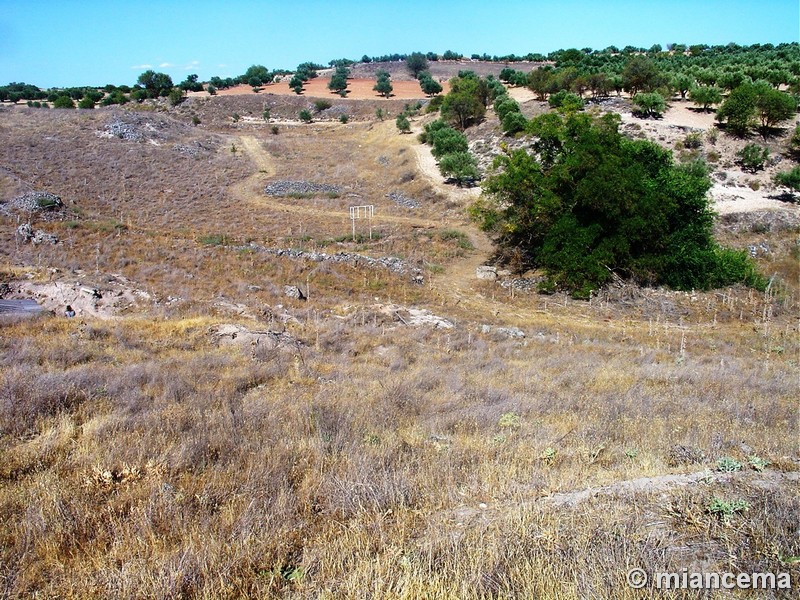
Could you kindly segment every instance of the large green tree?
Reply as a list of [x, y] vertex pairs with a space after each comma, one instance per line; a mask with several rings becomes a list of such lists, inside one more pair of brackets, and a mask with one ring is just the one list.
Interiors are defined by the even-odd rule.
[[722, 101], [722, 96], [720, 88], [713, 86], [697, 86], [692, 88], [689, 92], [690, 99], [698, 106], [701, 106], [704, 111], [708, 111], [709, 107], [713, 104], [717, 104]]
[[485, 114], [490, 94], [487, 82], [471, 73], [450, 79], [450, 90], [442, 102], [441, 113], [443, 117], [463, 130], [467, 127], [482, 120]]
[[444, 177], [453, 179], [460, 188], [466, 183], [471, 183], [479, 178], [479, 174], [475, 158], [468, 152], [455, 152], [443, 155], [439, 162], [439, 168], [441, 173]]
[[428, 96], [432, 96], [441, 93], [443, 89], [440, 83], [433, 79], [429, 72], [424, 72], [418, 78], [422, 91]]
[[665, 83], [665, 77], [659, 70], [656, 64], [650, 59], [643, 56], [634, 56], [627, 63], [622, 73], [622, 77], [624, 82], [624, 89], [629, 92], [632, 96], [642, 91], [649, 92], [654, 90]]
[[166, 74], [154, 72], [153, 70], [147, 70], [139, 76], [137, 80], [138, 84], [144, 87], [149, 97], [154, 98], [162, 96], [167, 96], [173, 87], [173, 82], [170, 76]]
[[761, 133], [766, 138], [772, 128], [795, 115], [797, 102], [791, 95], [773, 88], [766, 82], [759, 82], [754, 84], [745, 83], [733, 90], [717, 111], [717, 118], [720, 122], [724, 121], [732, 132], [738, 135], [745, 136], [750, 128], [760, 124]]
[[534, 119], [529, 130], [538, 133], [533, 153], [525, 150], [507, 151], [496, 159], [492, 173], [484, 183], [484, 197], [470, 209], [483, 228], [492, 234], [505, 256], [515, 256], [524, 266], [542, 269], [546, 276], [544, 289], [565, 289], [584, 299], [616, 275], [644, 284], [663, 284], [680, 289], [709, 288], [741, 282], [757, 286], [764, 284], [745, 254], [720, 248], [712, 237], [712, 216], [706, 195], [711, 185], [704, 164], [674, 165], [670, 152], [649, 141], [628, 139], [619, 133], [619, 117], [609, 114], [595, 120], [587, 114], [575, 113], [564, 118], [551, 114]]
[[336, 69], [329, 82], [328, 87], [331, 91], [337, 93], [342, 96], [345, 96], [347, 92], [348, 80], [350, 73], [349, 69], [341, 63]]
[[416, 79], [424, 70], [425, 72], [428, 68], [428, 60], [425, 54], [418, 52], [412, 52], [406, 59], [406, 66]]
[[252, 86], [251, 80], [256, 79], [257, 81], [256, 86], [267, 84], [273, 81], [274, 76], [264, 65], [251, 65], [239, 79], [243, 82], [246, 82]]

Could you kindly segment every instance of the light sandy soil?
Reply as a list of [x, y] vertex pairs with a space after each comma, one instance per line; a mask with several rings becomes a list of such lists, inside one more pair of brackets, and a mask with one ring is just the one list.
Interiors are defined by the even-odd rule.
[[[735, 153], [746, 143], [759, 140], [739, 140], [719, 132], [715, 143], [708, 141], [708, 133], [716, 128], [715, 111], [702, 112], [689, 102], [676, 100], [671, 102], [668, 109], [660, 119], [644, 119], [634, 116], [631, 111], [611, 108], [621, 116], [623, 127], [637, 127], [650, 139], [673, 151], [677, 158], [675, 143], [685, 138], [688, 133], [698, 132], [703, 136], [705, 151], [716, 151], [722, 157], [714, 167], [713, 179], [714, 184], [710, 191], [714, 210], [720, 214], [724, 214], [771, 210], [788, 211], [800, 216], [800, 206], [788, 204], [772, 197], [780, 194], [771, 182], [775, 172], [789, 170], [793, 166], [788, 160], [784, 159], [755, 174], [743, 172], [735, 163]], [[509, 95], [520, 103], [537, 102], [535, 94], [527, 88], [509, 88]]]
[[[349, 79], [348, 84], [348, 90], [347, 99], [361, 100], [366, 99], [385, 99], [373, 90], [376, 81], [372, 79]], [[426, 98], [417, 81], [396, 81], [392, 80], [393, 92], [390, 99], [403, 99], [414, 100]], [[328, 90], [329, 78], [318, 77], [307, 82], [304, 88], [303, 96], [312, 97], [330, 97], [337, 100], [341, 99], [339, 95]], [[288, 84], [289, 79], [287, 78], [283, 81], [263, 86], [259, 94], [296, 95]], [[217, 95], [225, 96], [232, 95], [251, 95], [255, 93], [250, 85], [239, 85], [234, 87], [217, 91]], [[189, 96], [200, 97], [208, 97], [208, 92], [192, 92]], [[448, 91], [448, 83], [442, 83], [444, 94]]]
[[674, 150], [675, 144], [689, 133], [697, 132], [703, 135], [705, 149], [716, 151], [722, 157], [714, 167], [713, 179], [714, 184], [710, 191], [715, 210], [721, 214], [773, 210], [789, 211], [800, 215], [800, 207], [772, 198], [778, 192], [770, 182], [776, 171], [791, 169], [790, 161], [784, 159], [757, 174], [745, 173], [734, 164], [736, 152], [750, 140], [738, 140], [722, 133], [718, 134], [716, 143], [708, 141], [708, 133], [716, 128], [715, 113], [698, 111], [687, 102], [673, 102], [661, 119], [641, 119], [626, 111], [620, 112], [623, 124], [638, 125], [649, 139]]

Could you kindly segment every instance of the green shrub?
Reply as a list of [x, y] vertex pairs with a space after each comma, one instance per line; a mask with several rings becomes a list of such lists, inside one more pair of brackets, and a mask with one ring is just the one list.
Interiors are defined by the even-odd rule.
[[177, 88], [173, 88], [168, 95], [168, 100], [171, 106], [176, 106], [183, 102], [185, 98], [184, 93], [181, 89]]
[[312, 121], [312, 116], [309, 110], [305, 109], [302, 109], [298, 114], [300, 120], [304, 122], [309, 123]]
[[444, 230], [439, 235], [440, 239], [445, 242], [450, 241], [456, 241], [459, 248], [466, 250], [472, 250], [474, 247], [468, 236], [465, 233], [458, 230]]
[[468, 152], [453, 152], [445, 154], [440, 158], [439, 165], [440, 171], [444, 177], [454, 179], [459, 186], [476, 181], [479, 177], [476, 161], [472, 155]]
[[764, 168], [769, 156], [769, 151], [766, 147], [762, 147], [754, 143], [750, 143], [745, 146], [739, 151], [736, 154], [739, 163], [743, 170], [751, 172], [755, 172]]
[[432, 130], [427, 132], [427, 141], [432, 147], [431, 151], [434, 157], [440, 158], [446, 154], [457, 152], [468, 152], [468, 142], [466, 136], [462, 133], [448, 126]]
[[73, 99], [67, 95], [59, 95], [53, 102], [53, 107], [61, 109], [75, 109], [75, 103]]
[[501, 123], [502, 130], [509, 135], [513, 135], [525, 130], [527, 125], [527, 120], [521, 112], [509, 112], [502, 118]]
[[521, 150], [506, 152], [496, 157], [493, 172], [483, 183], [483, 198], [473, 205], [469, 212], [494, 239], [504, 255], [515, 257], [522, 267], [543, 269], [545, 276], [542, 291], [568, 290], [577, 298], [589, 298], [593, 291], [610, 282], [615, 274], [645, 285], [664, 285], [683, 290], [716, 288], [741, 283], [761, 290], [766, 284], [745, 252], [721, 248], [713, 237], [713, 216], [706, 196], [711, 184], [705, 164], [699, 161], [676, 165], [670, 152], [649, 141], [628, 139], [619, 132], [619, 118], [611, 114], [595, 119], [581, 112], [563, 116], [551, 112], [529, 121], [526, 131], [533, 136], [532, 152]]
[[429, 103], [427, 104], [425, 112], [428, 114], [433, 113], [439, 111], [444, 100], [444, 96], [440, 95], [435, 95], [437, 96], [432, 97]]
[[343, 124], [345, 124], [349, 122], [349, 116], [346, 114], [341, 114], [339, 117], [339, 121]]
[[569, 90], [562, 90], [549, 96], [548, 102], [549, 106], [564, 112], [573, 112], [581, 110], [584, 105], [583, 100], [578, 95], [568, 91]]
[[775, 183], [789, 188], [800, 193], [800, 167], [795, 167], [790, 171], [777, 173], [774, 177]]
[[795, 129], [791, 137], [790, 137], [787, 150], [794, 160], [796, 161], [800, 160], [800, 124]]
[[715, 497], [706, 506], [707, 512], [720, 518], [725, 524], [729, 524], [733, 516], [737, 513], [749, 510], [750, 504], [746, 501], [741, 499], [728, 501]]
[[651, 93], [638, 93], [633, 97], [632, 102], [638, 109], [636, 112], [639, 116], [657, 118], [661, 116], [666, 109], [666, 103], [663, 97], [656, 91]]
[[411, 129], [411, 126], [409, 121], [405, 114], [402, 114], [397, 117], [396, 121], [396, 125], [398, 129], [401, 133], [410, 133]]
[[230, 243], [230, 239], [227, 235], [223, 234], [209, 234], [198, 237], [198, 242], [203, 245], [210, 246], [216, 246], [227, 245]]
[[699, 132], [694, 132], [686, 135], [683, 141], [684, 147], [690, 149], [696, 149], [702, 147], [703, 143], [702, 136]]
[[743, 466], [741, 462], [731, 457], [722, 457], [717, 460], [716, 466], [716, 470], [720, 472], [737, 472], [741, 470]]
[[314, 106], [317, 113], [321, 112], [329, 108], [331, 108], [332, 104], [330, 101], [323, 99], [314, 101]]

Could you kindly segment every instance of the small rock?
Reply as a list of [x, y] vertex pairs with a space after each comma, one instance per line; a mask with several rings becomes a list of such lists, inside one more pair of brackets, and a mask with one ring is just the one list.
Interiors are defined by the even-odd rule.
[[300, 300], [306, 300], [306, 296], [299, 287], [290, 285], [286, 285], [283, 289], [284, 294], [288, 297], [294, 298]]
[[481, 280], [486, 280], [493, 281], [497, 279], [497, 268], [492, 266], [479, 266], [476, 270], [476, 277]]

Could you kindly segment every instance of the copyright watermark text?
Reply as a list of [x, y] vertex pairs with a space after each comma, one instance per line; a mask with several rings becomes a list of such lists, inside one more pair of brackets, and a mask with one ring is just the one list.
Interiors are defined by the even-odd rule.
[[635, 568], [627, 572], [627, 582], [630, 587], [637, 589], [648, 587], [667, 590], [700, 589], [760, 589], [771, 590], [792, 589], [791, 575], [787, 573], [766, 573], [694, 572], [684, 569], [678, 572], [655, 572], [649, 573], [643, 569]]

